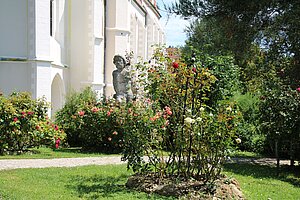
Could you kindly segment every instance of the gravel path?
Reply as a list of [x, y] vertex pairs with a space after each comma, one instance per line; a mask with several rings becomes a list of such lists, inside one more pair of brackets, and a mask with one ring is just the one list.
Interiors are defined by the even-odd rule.
[[[121, 156], [111, 156], [107, 157], [95, 157], [73, 158], [68, 158], [46, 159], [8, 159], [0, 160], [0, 170], [16, 169], [21, 168], [36, 168], [59, 167], [70, 167], [90, 165], [96, 165], [119, 164], [125, 164], [126, 162], [121, 161]], [[272, 158], [261, 158], [257, 159], [251, 158], [233, 158], [227, 162], [232, 163], [249, 163], [263, 165], [276, 165], [276, 159]], [[289, 164], [289, 160], [280, 160], [280, 164], [286, 165]]]
[[122, 164], [126, 163], [121, 161], [121, 156], [111, 156], [107, 157], [95, 157], [73, 158], [68, 158], [46, 159], [12, 159], [0, 160], [0, 170], [4, 170], [22, 168], [37, 168], [58, 167], [71, 167], [89, 165], [97, 165], [118, 164]]

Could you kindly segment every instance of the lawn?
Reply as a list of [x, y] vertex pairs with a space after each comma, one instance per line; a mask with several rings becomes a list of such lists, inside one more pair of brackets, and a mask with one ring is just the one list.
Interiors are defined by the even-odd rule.
[[117, 155], [115, 154], [109, 154], [90, 152], [86, 152], [81, 150], [81, 148], [66, 148], [54, 149], [43, 147], [39, 147], [41, 148], [33, 148], [29, 149], [29, 151], [20, 155], [8, 155], [0, 156], [0, 159], [43, 159], [62, 158], [67, 158], [86, 157], [93, 157], [106, 156]]
[[[25, 169], [21, 169], [4, 171], [0, 171], [0, 193], [3, 199], [15, 199], [17, 200], [38, 199], [105, 199], [172, 199], [155, 195], [149, 195], [127, 190], [124, 185], [128, 176], [132, 175], [132, 171], [127, 171], [125, 165], [108, 165], [106, 166], [91, 166], [68, 168]], [[273, 167], [248, 164], [227, 164], [225, 168], [225, 172], [229, 177], [234, 177], [240, 182], [243, 192], [248, 200], [267, 200], [268, 198], [274, 200], [300, 200], [300, 180], [299, 173], [292, 173], [283, 168], [280, 177], [276, 177], [276, 169]]]
[[276, 166], [271, 166], [252, 164], [248, 164], [225, 164], [225, 172], [228, 176], [236, 178], [239, 182], [243, 192], [246, 198], [250, 200], [300, 200], [300, 170], [299, 168], [294, 171], [289, 170], [288, 167], [281, 166], [280, 174], [278, 177], [276, 174]]
[[150, 196], [145, 193], [134, 192], [127, 190], [124, 185], [128, 177], [133, 172], [127, 171], [125, 165], [108, 165], [106, 166], [92, 166], [68, 168], [27, 169], [23, 169], [4, 171], [0, 171], [0, 200], [1, 198], [1, 194], [3, 199], [30, 200], [41, 199], [54, 200], [61, 199], [65, 200], [88, 199], [117, 199], [121, 200], [138, 199], [172, 199], [153, 195]]

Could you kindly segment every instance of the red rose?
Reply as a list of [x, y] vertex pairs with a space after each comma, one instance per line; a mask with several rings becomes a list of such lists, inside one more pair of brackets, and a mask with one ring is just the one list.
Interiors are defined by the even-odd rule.
[[16, 117], [12, 120], [15, 122], [19, 121], [18, 120], [18, 118]]
[[90, 110], [94, 113], [95, 113], [99, 111], [99, 108], [95, 107], [94, 107]]
[[195, 74], [196, 72], [197, 71], [195, 67], [193, 67], [192, 70]]
[[173, 68], [177, 69], [179, 66], [180, 65], [176, 62], [173, 62]]
[[31, 115], [35, 113], [30, 111], [26, 113], [29, 115]]

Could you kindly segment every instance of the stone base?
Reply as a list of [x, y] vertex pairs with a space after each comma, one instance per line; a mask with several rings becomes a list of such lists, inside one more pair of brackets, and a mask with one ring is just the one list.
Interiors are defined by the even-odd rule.
[[132, 189], [149, 193], [155, 193], [160, 195], [167, 196], [179, 197], [182, 199], [204, 199], [202, 200], [210, 199], [219, 200], [226, 199], [230, 199], [243, 200], [244, 198], [242, 193], [238, 182], [234, 179], [230, 179], [223, 177], [215, 181], [214, 184], [205, 184], [201, 181], [190, 180], [186, 181], [181, 181], [174, 183], [175, 178], [167, 178], [165, 177], [160, 180], [152, 174], [148, 174], [144, 175], [136, 174], [129, 178], [126, 184], [126, 187]]

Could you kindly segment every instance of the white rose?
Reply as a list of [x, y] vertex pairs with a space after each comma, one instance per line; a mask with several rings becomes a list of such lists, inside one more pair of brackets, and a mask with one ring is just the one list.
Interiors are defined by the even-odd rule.
[[198, 122], [202, 122], [202, 118], [200, 117], [199, 117], [195, 120]]
[[184, 120], [186, 124], [193, 124], [195, 121], [196, 120], [189, 117], [186, 117], [188, 118], [184, 118], [186, 119]]
[[231, 113], [232, 109], [230, 106], [226, 108], [226, 111], [230, 111]]

